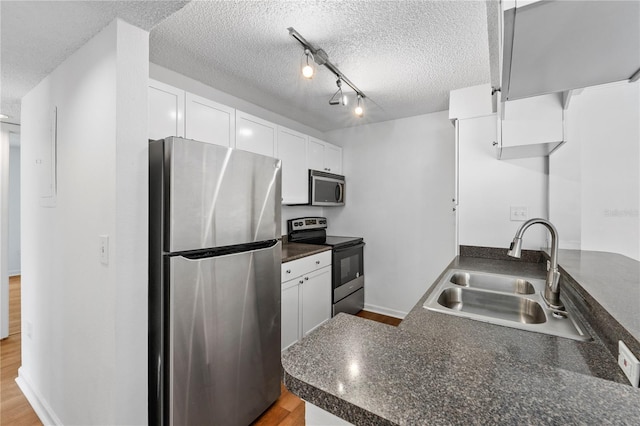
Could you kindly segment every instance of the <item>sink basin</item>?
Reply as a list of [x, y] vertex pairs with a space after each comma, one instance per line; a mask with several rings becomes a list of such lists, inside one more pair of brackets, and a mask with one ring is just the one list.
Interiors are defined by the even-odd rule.
[[539, 303], [530, 299], [504, 294], [488, 293], [490, 292], [468, 290], [461, 288], [448, 288], [442, 291], [437, 301], [442, 306], [453, 310], [494, 317], [526, 324], [541, 324], [546, 322], [546, 317], [543, 309]]
[[456, 272], [451, 277], [450, 282], [461, 286], [480, 289], [497, 291], [521, 294], [535, 294], [536, 290], [532, 284], [524, 279], [492, 274], [486, 274], [467, 272]]
[[428, 310], [508, 327], [583, 341], [592, 340], [570, 311], [560, 311], [550, 308], [544, 301], [542, 295], [545, 285], [545, 280], [541, 279], [454, 269], [448, 272], [437, 284], [423, 305]]

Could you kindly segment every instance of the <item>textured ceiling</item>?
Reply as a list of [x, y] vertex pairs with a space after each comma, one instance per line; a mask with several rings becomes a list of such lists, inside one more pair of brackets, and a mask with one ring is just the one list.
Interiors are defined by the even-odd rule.
[[[116, 17], [151, 31], [150, 54], [151, 61], [322, 131], [448, 109], [449, 90], [489, 82], [490, 74], [486, 5], [484, 1], [200, 1], [191, 2], [159, 1], [4, 1], [0, 3], [2, 111], [10, 116], [9, 122], [19, 122], [19, 101], [23, 96], [67, 57]], [[299, 76], [303, 48], [286, 32], [291, 25], [311, 43], [326, 50], [330, 60], [367, 95], [364, 119], [355, 118], [350, 107], [329, 106], [328, 99], [336, 91], [335, 78], [325, 67], [319, 67], [316, 77], [309, 82]]]
[[4, 1], [0, 2], [1, 103], [0, 111], [9, 116], [8, 122], [19, 123], [20, 99], [39, 82], [70, 55], [114, 19], [118, 17], [141, 28], [148, 30], [187, 3], [183, 1]]
[[[485, 1], [318, 1], [196, 1], [190, 3], [157, 26], [151, 31], [150, 54], [151, 61], [322, 131], [444, 110], [448, 108], [449, 90], [490, 82], [490, 71]], [[329, 105], [328, 100], [336, 89], [335, 78], [325, 67], [319, 67], [317, 75], [312, 81], [301, 79], [300, 66], [303, 53], [302, 47], [288, 35], [287, 28], [292, 26], [316, 47], [323, 47], [330, 59], [368, 98], [365, 103], [366, 115], [361, 119], [356, 118], [350, 108]]]

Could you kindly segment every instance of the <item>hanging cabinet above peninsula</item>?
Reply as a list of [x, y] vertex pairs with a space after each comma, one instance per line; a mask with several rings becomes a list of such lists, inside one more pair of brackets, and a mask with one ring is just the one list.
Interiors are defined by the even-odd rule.
[[551, 93], [555, 93], [618, 81], [638, 78], [640, 69], [640, 2], [634, 1], [503, 1], [503, 50], [501, 96], [503, 102]]

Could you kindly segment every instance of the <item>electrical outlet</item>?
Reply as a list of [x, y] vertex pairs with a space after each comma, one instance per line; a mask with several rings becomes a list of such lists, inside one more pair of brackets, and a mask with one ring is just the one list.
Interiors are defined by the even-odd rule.
[[634, 387], [639, 387], [640, 375], [640, 363], [636, 357], [632, 353], [629, 349], [623, 342], [624, 341], [619, 341], [619, 350], [618, 363], [619, 365]]
[[510, 209], [510, 220], [513, 221], [526, 221], [528, 217], [528, 207], [526, 206], [511, 206]]

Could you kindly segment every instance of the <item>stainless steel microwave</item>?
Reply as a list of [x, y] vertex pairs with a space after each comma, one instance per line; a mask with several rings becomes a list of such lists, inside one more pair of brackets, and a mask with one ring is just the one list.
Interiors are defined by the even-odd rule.
[[315, 170], [309, 170], [309, 204], [317, 206], [341, 206], [345, 204], [345, 176], [333, 174]]

